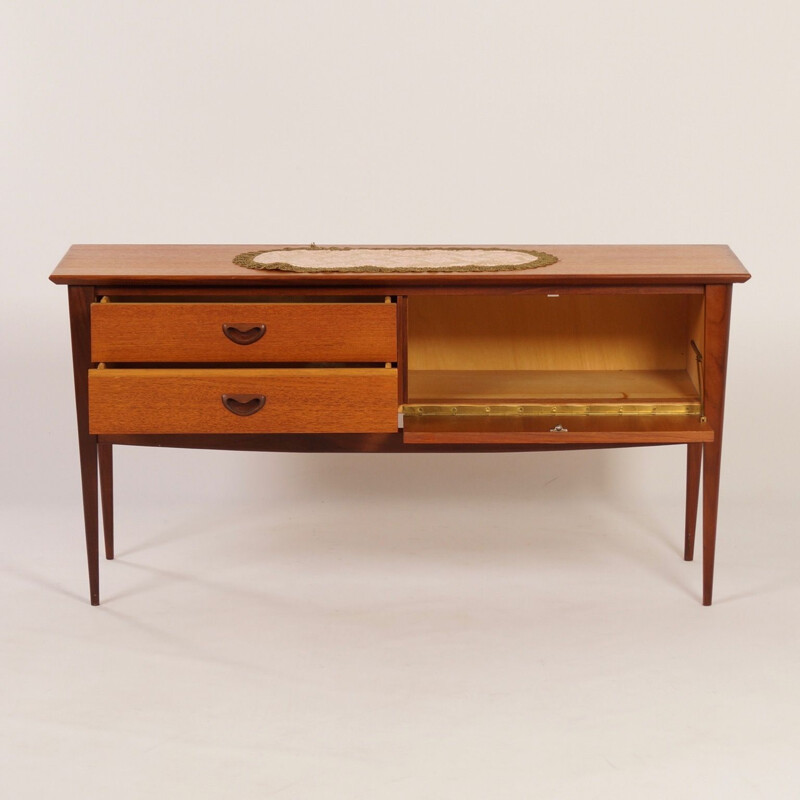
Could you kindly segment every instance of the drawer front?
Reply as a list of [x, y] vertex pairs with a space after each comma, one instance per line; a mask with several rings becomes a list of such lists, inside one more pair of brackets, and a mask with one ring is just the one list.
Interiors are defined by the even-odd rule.
[[93, 303], [91, 314], [92, 361], [100, 362], [395, 362], [397, 358], [397, 328], [396, 305], [391, 303], [117, 303]]
[[89, 419], [91, 434], [186, 433], [379, 433], [397, 431], [397, 370], [382, 368], [341, 369], [94, 369], [89, 371]]

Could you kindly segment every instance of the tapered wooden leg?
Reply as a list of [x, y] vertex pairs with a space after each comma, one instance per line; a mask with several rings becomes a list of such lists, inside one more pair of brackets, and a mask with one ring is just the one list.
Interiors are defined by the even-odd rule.
[[711, 605], [713, 588], [715, 551], [721, 458], [721, 442], [716, 442], [704, 444], [703, 469], [703, 605]]
[[89, 433], [88, 407], [88, 371], [91, 366], [90, 337], [90, 311], [94, 293], [92, 287], [69, 286], [69, 302], [78, 434], [81, 470], [85, 533], [91, 605], [99, 605], [99, 546], [97, 442], [95, 437]]
[[703, 462], [703, 605], [711, 606], [713, 589], [721, 456], [729, 327], [732, 287], [728, 285], [707, 285], [705, 295], [705, 351], [703, 355], [704, 393], [704, 409], [707, 420], [714, 432], [714, 441], [704, 443]]
[[693, 560], [701, 473], [701, 468], [703, 447], [703, 443], [688, 443], [687, 448], [687, 475], [686, 498], [685, 539], [684, 560], [689, 561]]
[[112, 444], [98, 443], [100, 487], [105, 551], [106, 559], [110, 560], [114, 558], [113, 502], [113, 477]]
[[87, 558], [88, 566], [91, 605], [99, 605], [99, 535], [98, 502], [97, 461], [97, 446], [95, 441], [87, 437], [81, 437], [79, 442], [83, 498], [83, 504]]

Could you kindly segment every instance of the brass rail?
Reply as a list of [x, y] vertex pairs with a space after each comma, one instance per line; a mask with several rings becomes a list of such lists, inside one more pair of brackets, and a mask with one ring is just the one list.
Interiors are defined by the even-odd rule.
[[563, 403], [555, 404], [541, 403], [480, 405], [476, 404], [404, 404], [401, 412], [408, 416], [547, 416], [553, 415], [565, 416], [618, 416], [641, 415], [696, 415], [701, 413], [701, 403], [697, 401], [682, 402], [628, 403], [622, 404], [610, 402], [582, 403]]

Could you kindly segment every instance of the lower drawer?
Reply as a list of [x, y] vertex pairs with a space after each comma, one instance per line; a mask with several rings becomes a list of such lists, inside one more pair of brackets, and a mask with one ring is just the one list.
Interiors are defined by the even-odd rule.
[[190, 433], [379, 433], [397, 431], [397, 370], [381, 368], [342, 369], [92, 369], [89, 374], [89, 421], [91, 434]]

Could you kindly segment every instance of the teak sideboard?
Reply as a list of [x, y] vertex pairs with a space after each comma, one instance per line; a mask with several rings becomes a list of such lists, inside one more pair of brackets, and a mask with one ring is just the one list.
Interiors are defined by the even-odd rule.
[[98, 495], [101, 501], [106, 559], [113, 559], [112, 449], [115, 444], [262, 451], [347, 452], [445, 452], [536, 451], [674, 444], [687, 445], [685, 560], [692, 560], [701, 476], [703, 485], [703, 605], [711, 605], [732, 286], [751, 277], [728, 246], [541, 246], [559, 262], [539, 269], [499, 272], [429, 273], [301, 273], [247, 270], [231, 262], [239, 252], [288, 246], [78, 245], [71, 247], [50, 278], [68, 287], [72, 348], [91, 604], [99, 605], [99, 540]]

